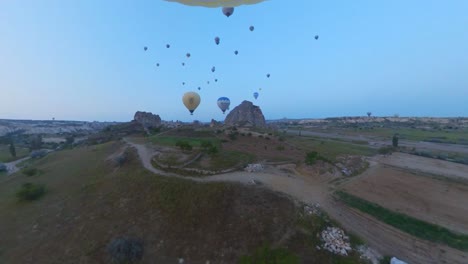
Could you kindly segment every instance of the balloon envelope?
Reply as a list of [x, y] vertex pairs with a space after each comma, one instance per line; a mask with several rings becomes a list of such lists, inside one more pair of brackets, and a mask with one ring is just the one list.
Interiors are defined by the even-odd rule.
[[249, 29], [250, 31], [254, 31], [254, 26], [250, 26]]
[[224, 7], [222, 8], [222, 12], [226, 17], [230, 17], [234, 12], [234, 7]]
[[223, 114], [224, 114], [227, 109], [229, 109], [230, 103], [230, 99], [226, 97], [220, 97], [217, 101], [217, 103], [218, 107], [222, 110]]
[[253, 96], [254, 96], [255, 99], [257, 99], [259, 95], [259, 93], [258, 92], [254, 92]]
[[144, 50], [144, 51], [148, 51], [146, 50], [148, 49], [145, 45]]
[[194, 92], [187, 92], [183, 95], [182, 99], [183, 103], [185, 106], [190, 112], [192, 114], [199, 105], [201, 100], [201, 99], [198, 93]]
[[220, 38], [219, 37], [215, 37], [215, 41], [216, 45], [219, 45], [220, 41]]
[[218, 7], [236, 7], [242, 5], [256, 4], [265, 1], [263, 0], [165, 0], [165, 1], [181, 3], [182, 4], [192, 6], [200, 6], [213, 8]]

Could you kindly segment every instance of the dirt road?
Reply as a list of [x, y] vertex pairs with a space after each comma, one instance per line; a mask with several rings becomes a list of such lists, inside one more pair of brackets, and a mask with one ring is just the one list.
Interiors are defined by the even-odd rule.
[[31, 158], [29, 156], [12, 162], [7, 163], [3, 163], [6, 165], [7, 169], [8, 175], [10, 175], [18, 171], [20, 169], [15, 165], [17, 165], [22, 162]]
[[[131, 142], [126, 140], [129, 145], [135, 147], [141, 160], [143, 166], [147, 169], [159, 175], [173, 177], [200, 182], [207, 182], [220, 181], [231, 182], [250, 183], [254, 180], [273, 190], [284, 193], [296, 199], [306, 203], [319, 203], [330, 216], [337, 221], [349, 232], [355, 233], [360, 236], [368, 243], [370, 247], [374, 248], [386, 255], [391, 255], [412, 263], [450, 263], [457, 264], [468, 263], [468, 253], [440, 245], [416, 238], [393, 228], [371, 217], [356, 211], [334, 201], [329, 194], [329, 186], [323, 176], [299, 175], [292, 175], [281, 171], [272, 167], [263, 172], [259, 173], [236, 172], [210, 176], [202, 178], [192, 177], [185, 177], [169, 173], [166, 173], [156, 169], [151, 165], [151, 160], [153, 153], [144, 145]], [[373, 161], [371, 167], [375, 165]], [[329, 180], [333, 179], [331, 176]]]

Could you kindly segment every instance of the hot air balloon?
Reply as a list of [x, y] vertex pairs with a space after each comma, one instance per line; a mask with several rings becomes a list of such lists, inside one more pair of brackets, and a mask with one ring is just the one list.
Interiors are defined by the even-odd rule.
[[156, 65], [158, 68], [160, 64], [158, 63], [156, 63]]
[[183, 61], [182, 66], [185, 66], [185, 63]]
[[219, 37], [215, 37], [215, 40], [214, 38], [216, 45], [219, 45], [220, 41], [220, 38]]
[[208, 84], [211, 82], [207, 81], [207, 85]]
[[224, 15], [228, 17], [233, 14], [234, 10], [234, 6], [235, 7], [242, 5], [256, 4], [265, 1], [263, 0], [167, 0], [165, 1], [173, 2], [177, 2], [186, 5], [193, 6], [212, 7], [210, 8], [219, 7], [223, 7], [222, 11]]
[[236, 49], [234, 52], [235, 55], [238, 55], [238, 51]]
[[213, 80], [216, 82], [219, 80], [217, 79]]
[[166, 44], [166, 48], [170, 48], [170, 45], [168, 44]]
[[263, 88], [259, 88], [259, 91], [263, 90], [261, 89]]
[[270, 74], [265, 75], [268, 77], [266, 78], [270, 78]]
[[232, 7], [224, 7], [222, 8], [222, 12], [226, 17], [230, 17], [234, 12], [234, 8]]
[[148, 49], [149, 48], [145, 46], [144, 49], [144, 51], [147, 51]]
[[315, 39], [318, 40], [319, 38], [318, 34], [317, 36], [316, 34]]
[[183, 103], [190, 112], [192, 116], [195, 110], [199, 105], [201, 100], [199, 94], [195, 92], [187, 92], [183, 95], [182, 99]]
[[201, 87], [198, 87], [198, 90], [201, 90]]
[[254, 26], [250, 26], [249, 29], [250, 31], [254, 31]]
[[189, 53], [187, 53], [186, 56], [188, 58], [190, 58], [191, 54]]
[[185, 85], [185, 82], [182, 82], [182, 85]]
[[212, 72], [215, 72], [215, 67], [214, 65], [211, 69]]
[[209, 8], [222, 7], [236, 7], [241, 5], [245, 5], [256, 4], [264, 1], [266, 0], [164, 0], [166, 1], [173, 2], [177, 2], [185, 5], [194, 6], [211, 7]]
[[228, 109], [229, 109], [230, 102], [229, 98], [225, 97], [220, 97], [217, 101], [218, 108], [219, 107], [222, 111], [224, 115], [226, 113], [224, 112]]
[[254, 92], [253, 96], [254, 96], [255, 99], [257, 99], [259, 95], [259, 93], [258, 92]]

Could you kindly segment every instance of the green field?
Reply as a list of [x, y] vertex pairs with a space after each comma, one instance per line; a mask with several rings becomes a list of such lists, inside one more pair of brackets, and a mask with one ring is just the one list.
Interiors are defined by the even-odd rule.
[[375, 127], [371, 129], [367, 128], [359, 129], [350, 128], [339, 131], [351, 135], [356, 135], [377, 136], [385, 138], [391, 139], [395, 133], [398, 133], [401, 139], [416, 141], [432, 141], [441, 143], [464, 144], [468, 144], [468, 130], [429, 130], [406, 128], [385, 128]]
[[383, 222], [422, 239], [444, 244], [457, 249], [465, 251], [468, 251], [468, 235], [460, 234], [451, 231], [443, 227], [434, 224], [428, 223], [412, 217], [386, 209], [376, 204], [339, 190], [336, 194], [340, 200], [344, 202], [349, 206], [355, 208], [376, 218]]
[[200, 160], [194, 163], [189, 165], [188, 167], [208, 170], [217, 171], [229, 169], [238, 166], [242, 166], [253, 161], [255, 157], [251, 154], [241, 152], [237, 151], [220, 151], [219, 153], [212, 155], [206, 156], [209, 160], [209, 166], [203, 166]]
[[316, 151], [322, 156], [332, 161], [336, 161], [336, 158], [340, 155], [355, 155], [370, 156], [376, 154], [377, 150], [361, 144], [355, 144], [334, 140], [323, 139], [310, 137], [295, 137], [288, 140], [293, 143], [300, 148], [309, 151]]
[[29, 151], [27, 148], [16, 147], [16, 158], [12, 157], [10, 153], [9, 146], [10, 145], [0, 145], [0, 162], [4, 163], [14, 161], [28, 155]]

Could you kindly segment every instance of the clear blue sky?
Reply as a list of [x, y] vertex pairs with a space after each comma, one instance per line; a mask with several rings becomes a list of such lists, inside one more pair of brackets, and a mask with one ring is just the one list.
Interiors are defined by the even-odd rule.
[[[370, 110], [376, 115], [427, 116], [468, 116], [468, 0], [352, 0], [270, 0], [256, 5], [238, 7], [230, 18], [224, 17], [219, 9], [186, 6], [160, 0], [135, 1], [123, 0], [41, 0], [3, 0], [0, 7], [0, 118], [90, 120], [126, 121], [132, 119], [136, 110], [156, 112], [165, 120], [220, 120], [225, 118], [215, 104], [218, 97], [225, 96], [231, 98], [231, 109], [244, 100], [249, 100], [260, 106], [267, 119], [361, 115]], [[197, 91], [198, 86], [202, 87], [200, 94], [203, 102], [191, 117], [180, 100], [185, 91]], [[254, 101], [252, 94], [262, 87], [259, 99]], [[218, 47], [213, 40], [216, 35], [222, 39]], [[189, 60], [184, 57], [187, 51], [193, 54]], [[250, 24], [255, 26], [255, 32], [248, 31]], [[217, 71], [213, 74], [210, 70], [213, 65]], [[165, 48], [166, 43], [172, 44], [170, 49]], [[313, 40], [317, 33], [321, 39]], [[239, 56], [232, 54], [237, 48]], [[143, 46], [150, 49], [144, 53]]]

